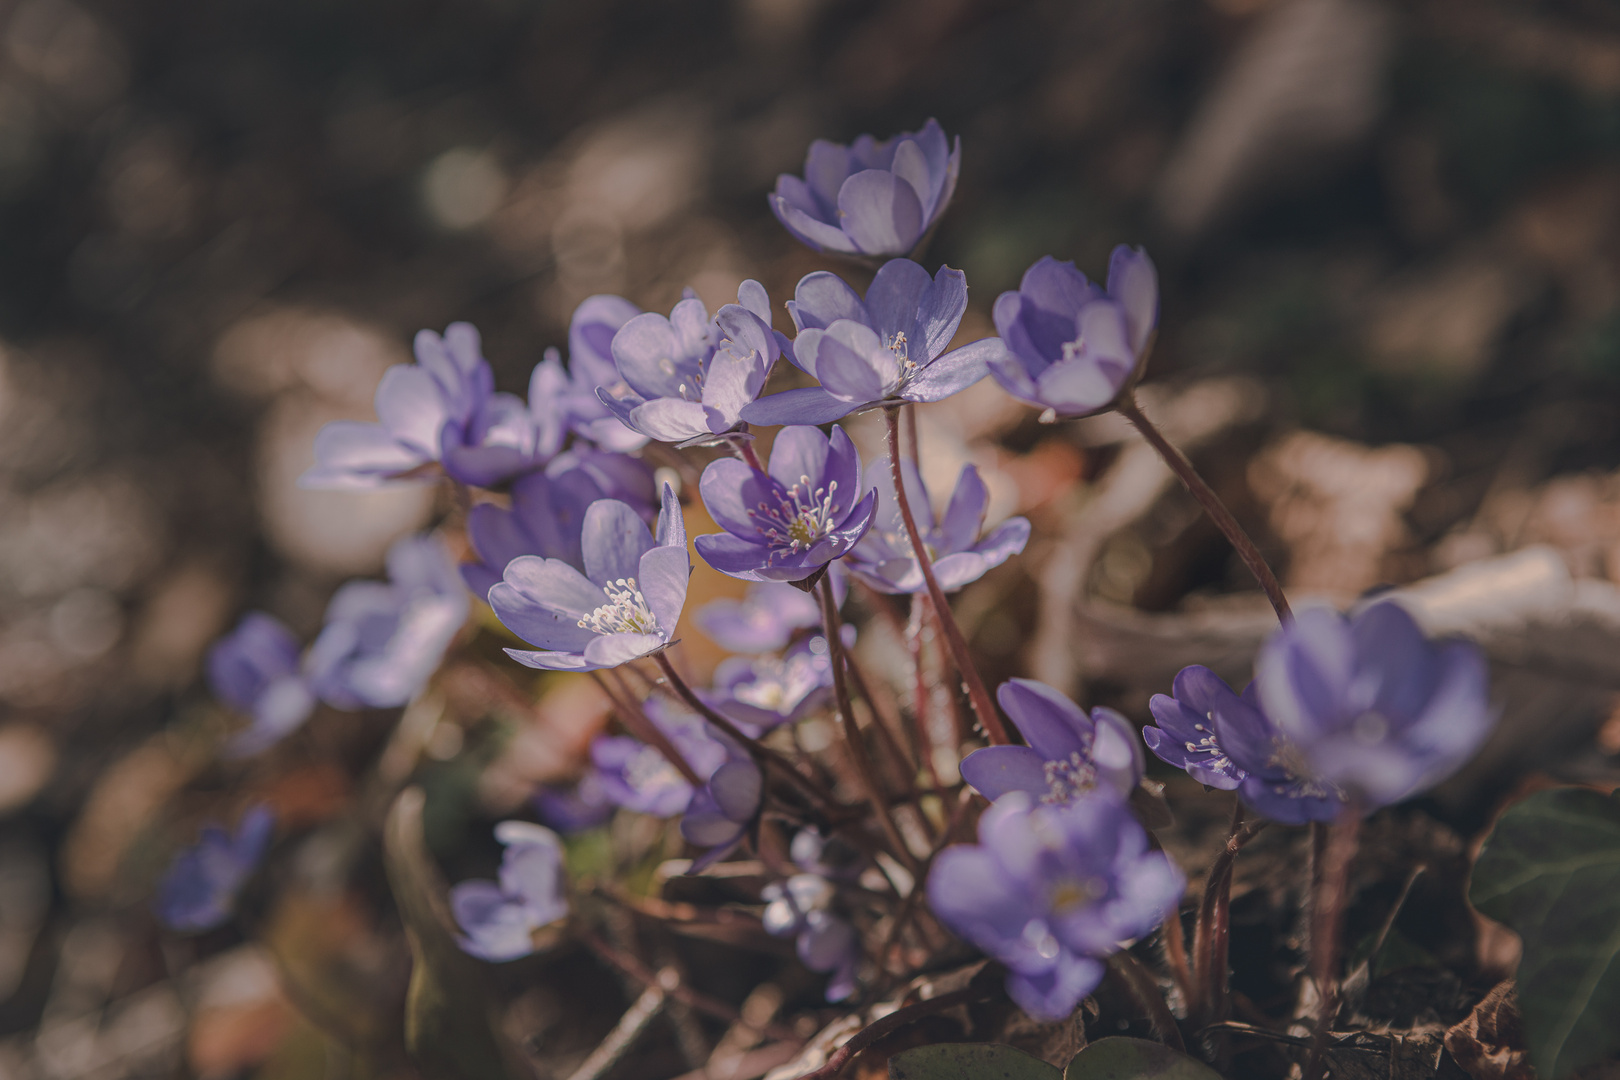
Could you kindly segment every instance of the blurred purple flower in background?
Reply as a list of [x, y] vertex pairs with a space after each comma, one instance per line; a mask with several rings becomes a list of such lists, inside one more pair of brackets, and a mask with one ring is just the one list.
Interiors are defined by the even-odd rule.
[[329, 602], [322, 630], [311, 647], [307, 662], [309, 681], [322, 700], [341, 709], [403, 706], [426, 685], [470, 610], [464, 584], [443, 543], [433, 535], [403, 537], [390, 547], [387, 557], [388, 582], [352, 581], [340, 587]]
[[222, 701], [252, 718], [250, 727], [233, 735], [227, 753], [236, 756], [254, 753], [282, 739], [304, 723], [316, 707], [316, 695], [302, 672], [300, 644], [289, 628], [264, 612], [249, 612], [232, 632], [215, 643], [207, 656], [207, 672], [212, 691]]
[[[1382, 600], [1347, 618], [1323, 607], [1302, 611], [1263, 646], [1256, 663], [1257, 696], [1264, 715], [1311, 775], [1340, 790], [1364, 811], [1401, 801], [1448, 777], [1474, 754], [1494, 726], [1496, 716], [1488, 701], [1488, 674], [1484, 655], [1474, 643], [1457, 640], [1431, 642], [1399, 603]], [[1239, 764], [1244, 764], [1242, 751], [1255, 752], [1222, 728], [1222, 742]]]
[[701, 440], [738, 429], [742, 410], [758, 396], [776, 359], [782, 354], [786, 339], [772, 330], [769, 298], [761, 284], [749, 279], [738, 289], [738, 303], [724, 305], [711, 321], [704, 303], [692, 295], [678, 302], [668, 318], [651, 312], [638, 315], [626, 322], [612, 338], [612, 356], [626, 388], [619, 392], [605, 385], [596, 392], [602, 403], [629, 428], [653, 439], [676, 443]]
[[565, 432], [548, 401], [537, 401], [538, 414], [514, 395], [494, 392], [492, 371], [482, 354], [478, 331], [468, 323], [453, 323], [442, 336], [424, 329], [415, 338], [416, 365], [395, 365], [385, 373], [374, 398], [379, 422], [336, 421], [323, 428], [314, 442], [317, 464], [304, 474], [299, 484], [311, 488], [370, 489], [407, 476], [437, 461], [452, 478], [474, 486], [489, 486], [542, 464], [560, 449]]
[[155, 911], [166, 926], [179, 931], [205, 931], [221, 925], [230, 917], [240, 890], [257, 867], [268, 848], [274, 829], [274, 814], [266, 805], [253, 805], [243, 814], [233, 835], [217, 824], [204, 825], [196, 844], [177, 853], [159, 888]]
[[1031, 679], [1012, 679], [999, 686], [996, 699], [1028, 742], [1028, 746], [1008, 745], [986, 747], [973, 751], [960, 764], [962, 778], [988, 799], [997, 800], [1012, 792], [1022, 793], [1038, 804], [1064, 804], [1097, 791], [1125, 799], [1144, 776], [1144, 760], [1133, 728], [1119, 713], [1104, 707], [1093, 708], [1089, 717], [1080, 707], [1051, 687]]
[[[787, 645], [796, 631], [820, 625], [822, 621], [820, 605], [815, 596], [787, 583], [765, 581], [751, 583], [743, 600], [724, 598], [711, 601], [694, 613], [694, 620], [704, 633], [728, 651], [742, 653], [759, 653], [775, 651]], [[847, 580], [836, 562], [829, 571], [833, 576], [835, 595], [841, 606], [847, 591]]]
[[763, 927], [771, 936], [796, 938], [796, 952], [806, 967], [813, 971], [831, 974], [825, 993], [826, 1000], [833, 1002], [845, 1000], [855, 992], [855, 976], [860, 957], [860, 939], [853, 926], [830, 909], [836, 894], [832, 883], [818, 873], [801, 873], [789, 877], [785, 882], [768, 884], [760, 894], [767, 904], [762, 916]]
[[690, 872], [696, 872], [728, 855], [742, 839], [759, 811], [763, 789], [763, 777], [757, 765], [739, 749], [728, 746], [730, 756], [694, 794], [680, 824], [681, 835], [692, 845], [709, 849], [693, 862]]
[[700, 480], [700, 493], [711, 516], [726, 532], [696, 537], [697, 552], [716, 570], [746, 580], [800, 581], [850, 551], [869, 527], [874, 515], [876, 492], [867, 492], [862, 499], [859, 455], [842, 428], [834, 426], [830, 438], [812, 426], [789, 426], [778, 432], [765, 473], [735, 458], [721, 458], [707, 465]]
[[945, 352], [959, 325], [968, 301], [964, 273], [943, 266], [932, 278], [922, 266], [908, 259], [893, 259], [877, 271], [864, 299], [837, 275], [817, 271], [802, 278], [788, 307], [798, 331], [788, 359], [820, 382], [821, 386], [788, 390], [744, 407], [742, 418], [756, 424], [823, 424], [880, 403], [936, 402], [972, 385], [988, 373], [987, 360], [1001, 353], [1002, 345], [992, 337]]
[[819, 139], [812, 143], [807, 155], [803, 178], [782, 173], [768, 204], [789, 233], [818, 251], [885, 256], [909, 254], [942, 214], [954, 192], [960, 168], [960, 137], [951, 145], [937, 121], [930, 119], [919, 131], [902, 133], [882, 142], [864, 134], [847, 146]]
[[[980, 536], [990, 496], [974, 465], [964, 466], [943, 517], [936, 520], [930, 496], [913, 461], [902, 459], [901, 468], [909, 503], [941, 588], [947, 592], [958, 590], [1023, 550], [1030, 536], [1030, 522], [1021, 516], [1006, 520], [989, 533]], [[874, 524], [845, 561], [849, 571], [876, 590], [890, 594], [919, 593], [927, 588], [894, 495], [889, 461], [884, 458], [867, 467], [866, 485], [877, 492], [878, 500]]]
[[1017, 792], [996, 801], [979, 820], [979, 845], [953, 845], [939, 855], [927, 880], [928, 901], [945, 925], [1008, 968], [1007, 989], [1012, 999], [1034, 1018], [1049, 1021], [1065, 1018], [1100, 981], [1104, 968], [1101, 958], [1159, 925], [1179, 905], [1186, 879], [1162, 852], [1149, 850], [1147, 834], [1123, 801], [1110, 795], [1090, 795], [1065, 805], [1041, 805]]
[[690, 570], [683, 517], [673, 489], [665, 485], [655, 539], [632, 507], [617, 500], [600, 500], [587, 507], [582, 531], [583, 571], [558, 559], [526, 555], [507, 564], [502, 581], [490, 588], [489, 601], [500, 620], [518, 636], [544, 651], [505, 649], [509, 656], [530, 667], [558, 670], [593, 670], [617, 665], [663, 648], [672, 640], [685, 600]]
[[1018, 290], [1005, 292], [995, 301], [993, 317], [1005, 349], [989, 359], [990, 373], [1011, 395], [1061, 417], [1079, 417], [1108, 407], [1137, 375], [1158, 319], [1158, 287], [1155, 267], [1143, 250], [1119, 245], [1111, 255], [1106, 291], [1090, 282], [1071, 262], [1061, 262], [1047, 255], [1026, 270]]
[[545, 824], [563, 834], [573, 834], [601, 825], [611, 818], [616, 808], [609, 798], [599, 775], [593, 770], [587, 770], [576, 784], [569, 786], [546, 785], [539, 788], [532, 797], [531, 803]]
[[[812, 635], [795, 644], [783, 656], [729, 657], [716, 667], [711, 689], [697, 691], [702, 699], [738, 725], [747, 734], [757, 737], [774, 728], [802, 719], [827, 703], [833, 688], [831, 660], [824, 635]], [[853, 647], [856, 628], [845, 624], [843, 636], [846, 647]]]
[[465, 936], [460, 943], [464, 951], [488, 961], [507, 961], [534, 952], [533, 932], [566, 917], [569, 911], [561, 840], [551, 830], [532, 823], [512, 820], [497, 824], [494, 835], [505, 847], [497, 881], [473, 880], [458, 883], [450, 889], [450, 907]]
[[[596, 294], [581, 302], [572, 315], [569, 330], [569, 357], [566, 375], [561, 372], [561, 360], [551, 349], [540, 367], [549, 369], [544, 377], [545, 388], [553, 392], [566, 424], [575, 434], [606, 450], [627, 452], [646, 444], [648, 437], [626, 427], [598, 396], [598, 388], [604, 388], [612, 398], [622, 396], [628, 391], [614, 364], [611, 348], [612, 338], [623, 325], [642, 313], [638, 307], [619, 296]], [[530, 390], [531, 405], [536, 401], [536, 379], [542, 379], [538, 366]]]
[[[694, 788], [657, 748], [628, 736], [598, 735], [591, 744], [592, 773], [606, 798], [617, 807], [668, 819], [684, 812], [693, 798]], [[699, 777], [710, 778], [730, 757], [728, 746], [718, 739], [699, 716], [673, 708], [658, 699], [649, 699], [641, 706], [649, 721], [656, 725], [671, 741]]]

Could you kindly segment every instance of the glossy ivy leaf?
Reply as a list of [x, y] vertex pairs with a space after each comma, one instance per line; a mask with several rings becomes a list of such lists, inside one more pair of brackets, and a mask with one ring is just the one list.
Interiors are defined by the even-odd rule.
[[1561, 1078], [1620, 1049], [1620, 954], [1620, 797], [1578, 787], [1539, 791], [1504, 811], [1481, 851], [1473, 871], [1469, 898], [1478, 911], [1509, 926], [1523, 938], [1523, 954], [1517, 974], [1519, 1002], [1532, 1064], [1542, 1077]]
[[888, 1067], [891, 1080], [1063, 1080], [1058, 1068], [1015, 1048], [1000, 1044], [956, 1043], [924, 1046], [905, 1051], [890, 1058]]
[[1108, 1037], [1087, 1045], [1070, 1061], [1063, 1074], [1063, 1080], [1221, 1080], [1220, 1075], [1208, 1066], [1161, 1043], [1128, 1037]]

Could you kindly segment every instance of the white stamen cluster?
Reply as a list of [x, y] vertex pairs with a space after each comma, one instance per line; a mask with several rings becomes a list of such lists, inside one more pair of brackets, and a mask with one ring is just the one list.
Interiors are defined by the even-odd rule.
[[1275, 737], [1273, 741], [1269, 764], [1282, 767], [1289, 774], [1289, 783], [1275, 786], [1280, 794], [1292, 785], [1294, 795], [1314, 798], [1343, 797], [1343, 793], [1337, 787], [1314, 775], [1304, 755], [1296, 745], [1281, 737]]
[[[1189, 741], [1184, 742], [1185, 749], [1188, 754], [1209, 754], [1214, 759], [1209, 764], [1214, 765], [1218, 762], [1227, 762], [1227, 757], [1210, 727], [1205, 724], [1194, 724], [1194, 730], [1201, 734], [1197, 742]], [[1207, 714], [1209, 719], [1213, 724], [1213, 714]]]
[[637, 586], [636, 578], [631, 577], [607, 582], [601, 587], [609, 600], [578, 621], [578, 626], [598, 634], [633, 633], [651, 633], [658, 630], [657, 618], [651, 611], [644, 596]]
[[661, 789], [686, 784], [685, 780], [659, 750], [651, 746], [645, 746], [634, 754], [626, 764], [623, 775], [627, 785], [640, 793], [653, 789]]
[[1067, 759], [1051, 760], [1045, 762], [1043, 767], [1044, 777], [1049, 790], [1041, 799], [1042, 803], [1053, 805], [1066, 804], [1096, 785], [1096, 765], [1085, 759], [1079, 751], [1074, 751]]
[[659, 369], [666, 375], [673, 377], [678, 375], [681, 380], [677, 386], [677, 393], [683, 401], [701, 401], [705, 372], [702, 365], [698, 364], [694, 370], [684, 370], [672, 358], [663, 358], [658, 363]]
[[1085, 339], [1081, 337], [1072, 341], [1066, 342], [1061, 346], [1061, 361], [1069, 361], [1075, 359], [1085, 348]]
[[897, 332], [886, 342], [885, 347], [895, 355], [899, 372], [899, 383], [903, 384], [916, 374], [921, 366], [909, 358], [909, 345], [904, 332]]
[[786, 489], [774, 507], [763, 500], [747, 512], [759, 532], [773, 550], [770, 555], [773, 560], [783, 547], [792, 555], [807, 550], [827, 536], [834, 528], [839, 510], [836, 499], [837, 481], [831, 481], [824, 487], [813, 487], [809, 476], [801, 476], [798, 483]]

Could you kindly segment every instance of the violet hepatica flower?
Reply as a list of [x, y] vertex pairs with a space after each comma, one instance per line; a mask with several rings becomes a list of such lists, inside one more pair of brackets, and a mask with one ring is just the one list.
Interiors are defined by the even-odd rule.
[[694, 794], [680, 824], [680, 830], [684, 838], [693, 845], [710, 849], [693, 862], [690, 872], [696, 872], [728, 855], [742, 840], [759, 811], [763, 787], [763, 777], [757, 765], [738, 749], [729, 748], [730, 756]]
[[459, 883], [450, 889], [450, 907], [465, 935], [459, 943], [465, 952], [489, 961], [505, 961], [528, 955], [534, 951], [533, 933], [567, 916], [569, 910], [561, 841], [551, 830], [526, 821], [503, 821], [495, 827], [495, 836], [505, 847], [497, 881], [472, 880]]
[[821, 386], [789, 390], [754, 402], [741, 410], [743, 419], [756, 424], [823, 424], [872, 406], [941, 400], [975, 383], [988, 372], [987, 362], [1004, 350], [999, 340], [990, 337], [945, 353], [966, 308], [967, 290], [964, 273], [943, 266], [932, 278], [922, 266], [908, 259], [893, 259], [878, 270], [864, 299], [837, 275], [819, 271], [802, 278], [788, 307], [798, 330], [788, 359], [818, 380]]
[[737, 459], [724, 457], [708, 464], [700, 480], [700, 493], [710, 514], [725, 532], [696, 537], [697, 552], [716, 570], [744, 580], [800, 581], [848, 553], [871, 526], [875, 511], [876, 492], [861, 492], [861, 470], [858, 452], [841, 427], [834, 427], [830, 437], [811, 426], [789, 426], [778, 432], [765, 473]]
[[613, 497], [634, 507], [650, 507], [653, 488], [652, 473], [642, 461], [622, 455], [597, 451], [569, 452], [556, 458], [546, 470], [530, 473], [513, 482], [509, 510], [486, 502], [473, 507], [468, 516], [466, 534], [480, 561], [461, 565], [461, 573], [469, 589], [482, 598], [500, 580], [507, 564], [525, 554], [558, 559], [577, 568], [583, 568], [582, 535], [585, 512], [594, 501]]
[[692, 295], [678, 302], [668, 318], [651, 312], [638, 315], [626, 322], [612, 338], [612, 357], [626, 387], [621, 393], [606, 386], [597, 390], [601, 402], [628, 427], [655, 440], [678, 443], [705, 440], [739, 429], [742, 410], [758, 396], [776, 359], [782, 354], [785, 339], [772, 330], [769, 297], [758, 281], [748, 280], [738, 290], [738, 303], [723, 306], [711, 321], [704, 303]]
[[464, 585], [442, 541], [430, 535], [403, 537], [391, 546], [386, 557], [389, 582], [357, 581], [347, 583], [335, 593], [327, 608], [324, 627], [311, 647], [307, 662], [310, 682], [322, 700], [341, 709], [400, 707], [416, 695], [437, 669], [450, 642], [465, 621], [469, 607]]
[[566, 372], [556, 349], [549, 350], [531, 378], [530, 391], [531, 408], [548, 397], [553, 401], [568, 429], [602, 449], [624, 452], [636, 449], [648, 442], [646, 436], [625, 426], [597, 395], [600, 388], [613, 398], [622, 397], [630, 391], [614, 365], [611, 349], [612, 338], [623, 325], [642, 313], [638, 307], [621, 297], [603, 294], [589, 297], [578, 306], [572, 316], [569, 331], [569, 358]]
[[583, 571], [559, 559], [525, 555], [507, 564], [502, 581], [490, 588], [489, 601], [499, 619], [518, 636], [543, 651], [507, 649], [507, 654], [529, 667], [558, 670], [593, 670], [615, 666], [666, 647], [671, 641], [684, 604], [691, 567], [687, 557], [685, 524], [673, 489], [665, 485], [655, 539], [632, 507], [618, 500], [602, 499], [587, 507], [582, 528]]
[[[742, 600], [724, 598], [711, 601], [694, 613], [694, 619], [705, 634], [728, 651], [748, 654], [772, 652], [785, 647], [796, 631], [821, 625], [822, 613], [817, 597], [790, 584], [775, 582], [753, 582]], [[835, 596], [841, 605], [848, 583], [835, 562], [833, 566]]]
[[[774, 728], [801, 720], [826, 704], [833, 690], [832, 666], [824, 635], [812, 635], [795, 644], [783, 656], [729, 657], [716, 667], [712, 689], [697, 691], [705, 701], [739, 726], [747, 734], [757, 737]], [[854, 647], [854, 627], [844, 626], [845, 647]]]
[[488, 486], [540, 465], [560, 448], [564, 430], [550, 418], [550, 405], [542, 400], [538, 415], [514, 395], [493, 392], [493, 373], [482, 354], [478, 331], [468, 323], [453, 323], [442, 336], [424, 329], [415, 338], [416, 364], [391, 366], [382, 379], [375, 396], [378, 423], [339, 421], [326, 425], [315, 440], [316, 465], [301, 477], [302, 487], [367, 490], [397, 480], [431, 476], [423, 467], [438, 462], [451, 477], [471, 485]]
[[762, 917], [763, 928], [774, 937], [795, 937], [796, 951], [804, 965], [812, 971], [832, 974], [825, 992], [826, 1000], [834, 1002], [848, 998], [855, 990], [855, 976], [860, 957], [860, 942], [854, 927], [831, 909], [836, 892], [831, 882], [815, 872], [792, 875], [785, 882], [768, 884], [760, 895], [768, 902]]
[[[686, 811], [694, 796], [694, 788], [658, 748], [628, 736], [598, 735], [589, 747], [593, 772], [607, 799], [621, 808], [664, 818], [674, 817]], [[727, 745], [714, 737], [703, 720], [693, 714], [670, 709], [657, 699], [649, 699], [643, 706], [646, 717], [666, 735], [699, 777], [710, 778], [731, 756]]]
[[1037, 803], [1061, 805], [1098, 791], [1124, 800], [1144, 776], [1144, 760], [1132, 726], [1118, 712], [1100, 706], [1089, 714], [1053, 688], [1034, 680], [1013, 678], [999, 686], [996, 699], [1028, 742], [1027, 746], [1008, 745], [979, 748], [961, 761], [961, 777], [988, 799], [998, 800], [1010, 793], [1022, 793]]
[[1178, 906], [1186, 882], [1163, 852], [1150, 850], [1146, 833], [1122, 799], [1095, 793], [1064, 805], [1040, 805], [1021, 793], [1012, 793], [994, 803], [979, 820], [979, 845], [954, 845], [939, 855], [927, 880], [927, 896], [933, 910], [948, 927], [1008, 968], [1007, 989], [1013, 1000], [1035, 1019], [1050, 1021], [1065, 1018], [1100, 981], [1104, 968], [1101, 958], [1159, 925]]
[[160, 886], [156, 909], [161, 920], [172, 929], [183, 931], [205, 931], [223, 924], [230, 916], [242, 887], [257, 867], [268, 848], [273, 833], [274, 814], [263, 804], [247, 809], [233, 834], [216, 824], [204, 825], [197, 844], [178, 853]]
[[208, 653], [207, 668], [211, 688], [220, 699], [251, 718], [251, 727], [234, 735], [227, 750], [233, 755], [251, 754], [282, 739], [303, 724], [318, 703], [313, 690], [302, 672], [301, 647], [293, 633], [280, 621], [262, 612], [249, 612], [231, 633], [217, 642]]
[[1018, 290], [1002, 293], [993, 307], [994, 321], [1005, 348], [990, 358], [990, 373], [1011, 395], [1048, 411], [1050, 418], [1083, 416], [1109, 407], [1138, 375], [1158, 319], [1158, 287], [1155, 267], [1144, 251], [1121, 245], [1112, 252], [1106, 290], [1092, 283], [1070, 263], [1045, 256], [1026, 271]]
[[[941, 588], [947, 592], [958, 590], [1023, 550], [1030, 536], [1029, 521], [1016, 516], [981, 535], [989, 499], [988, 491], [974, 466], [964, 466], [943, 516], [936, 520], [930, 498], [914, 462], [902, 459], [901, 468], [909, 503]], [[856, 546], [846, 562], [850, 572], [875, 589], [888, 594], [920, 593], [927, 588], [893, 491], [889, 461], [874, 462], [866, 471], [866, 484], [879, 494], [875, 524]]]
[[588, 770], [575, 785], [567, 786], [546, 785], [538, 789], [529, 801], [545, 824], [563, 834], [571, 835], [602, 825], [611, 818], [616, 808], [610, 799], [600, 777], [593, 771]]
[[903, 133], [881, 143], [865, 134], [847, 146], [822, 140], [813, 142], [807, 155], [803, 178], [782, 173], [768, 202], [789, 233], [816, 250], [877, 256], [903, 255], [912, 251], [949, 204], [958, 178], [960, 162], [960, 137], [951, 145], [937, 121], [930, 118], [920, 131]]

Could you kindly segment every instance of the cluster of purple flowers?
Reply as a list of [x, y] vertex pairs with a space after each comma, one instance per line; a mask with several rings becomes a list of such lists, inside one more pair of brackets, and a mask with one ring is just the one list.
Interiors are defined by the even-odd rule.
[[835, 1002], [847, 999], [855, 992], [857, 971], [861, 957], [860, 938], [855, 926], [838, 910], [838, 887], [850, 881], [858, 865], [848, 852], [840, 852], [842, 858], [834, 856], [831, 844], [814, 829], [804, 829], [795, 835], [788, 854], [801, 872], [763, 888], [761, 898], [767, 903], [761, 918], [765, 930], [776, 937], [794, 937], [796, 954], [809, 970], [830, 975], [825, 991], [826, 1001]]
[[450, 909], [463, 931], [462, 948], [473, 955], [492, 961], [508, 961], [534, 952], [534, 932], [565, 918], [569, 912], [561, 841], [551, 830], [529, 822], [513, 820], [497, 824], [494, 836], [505, 846], [497, 880], [468, 880], [455, 885], [450, 892]]
[[268, 806], [256, 804], [244, 812], [233, 834], [214, 822], [204, 826], [197, 843], [178, 852], [159, 887], [156, 911], [160, 919], [172, 929], [191, 932], [205, 931], [223, 925], [233, 912], [240, 891], [266, 854], [274, 831], [275, 818]]

